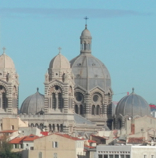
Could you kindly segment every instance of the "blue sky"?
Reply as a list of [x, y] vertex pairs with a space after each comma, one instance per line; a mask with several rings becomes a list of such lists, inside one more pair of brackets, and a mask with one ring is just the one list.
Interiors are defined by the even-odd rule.
[[[62, 54], [70, 60], [79, 54], [80, 50], [79, 40], [81, 32], [84, 28], [85, 22], [83, 18], [89, 16], [88, 27], [92, 35], [92, 54], [103, 62], [109, 70], [112, 80], [112, 88], [114, 93], [113, 100], [118, 102], [127, 92], [131, 92], [132, 87], [135, 87], [135, 92], [147, 100], [147, 102], [156, 104], [156, 32], [156, 0], [76, 0], [27, 0], [6, 0], [8, 1], [0, 0], [0, 47], [6, 46], [6, 53], [13, 59], [17, 71], [19, 75], [20, 88], [19, 103], [21, 105], [25, 98], [36, 92], [36, 88], [39, 87], [41, 93], [44, 94], [44, 76], [48, 68], [51, 59], [58, 54], [58, 46], [62, 47]], [[1, 48], [0, 55], [2, 52]]]

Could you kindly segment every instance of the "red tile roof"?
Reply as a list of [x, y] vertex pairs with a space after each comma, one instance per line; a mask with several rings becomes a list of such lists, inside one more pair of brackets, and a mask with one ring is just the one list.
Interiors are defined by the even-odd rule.
[[32, 141], [39, 138], [40, 137], [32, 134], [30, 135], [25, 137], [23, 141]]
[[22, 141], [32, 141], [40, 137], [37, 136], [35, 135], [30, 134], [32, 135], [21, 137], [17, 137], [11, 140], [9, 143], [14, 144], [20, 144], [24, 142]]
[[22, 144], [23, 141], [26, 136], [22, 137], [17, 137], [11, 140], [9, 143], [14, 144]]
[[82, 139], [75, 137], [70, 136], [66, 134], [54, 133], [55, 134], [69, 139], [76, 140], [85, 140], [83, 139]]
[[96, 147], [85, 145], [84, 146], [84, 147], [92, 149], [92, 148], [96, 148]]
[[96, 143], [96, 141], [92, 140], [88, 140], [89, 143]]
[[136, 144], [140, 144], [143, 143], [144, 137], [137, 138], [133, 137], [132, 137], [128, 139], [128, 143]]
[[0, 133], [13, 133], [17, 131], [18, 130], [2, 130], [4, 131], [0, 131]]

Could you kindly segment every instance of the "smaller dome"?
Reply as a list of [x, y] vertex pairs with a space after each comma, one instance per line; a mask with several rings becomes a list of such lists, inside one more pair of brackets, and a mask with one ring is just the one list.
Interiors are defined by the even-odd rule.
[[60, 53], [52, 59], [49, 65], [49, 68], [54, 69], [63, 69], [70, 68], [70, 64], [67, 58], [65, 57]]
[[85, 29], [83, 30], [81, 34], [81, 38], [84, 37], [91, 37], [91, 33], [90, 32], [87, 28], [87, 25], [85, 25]]
[[144, 99], [140, 96], [134, 93], [134, 89], [133, 88], [133, 92], [129, 95], [126, 96], [121, 99], [117, 105], [116, 109], [116, 113], [115, 111], [117, 117], [119, 116], [120, 118], [120, 115], [124, 116], [128, 115], [127, 116], [134, 118], [135, 117], [151, 116], [150, 112], [150, 108], [148, 104], [145, 99]]
[[1, 55], [0, 56], [0, 69], [15, 69], [15, 66], [13, 61], [9, 56], [4, 53]]
[[29, 114], [29, 113], [34, 114], [43, 113], [44, 107], [44, 95], [40, 94], [38, 91], [38, 90], [37, 88], [37, 92], [34, 94], [26, 98], [22, 104], [21, 108], [20, 109], [20, 113], [24, 113]]

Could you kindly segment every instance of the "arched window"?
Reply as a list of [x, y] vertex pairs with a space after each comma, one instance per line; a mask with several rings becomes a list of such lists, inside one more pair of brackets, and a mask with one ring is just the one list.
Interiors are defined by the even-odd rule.
[[0, 108], [3, 108], [5, 111], [7, 107], [7, 99], [6, 94], [6, 90], [1, 84], [0, 86]]
[[83, 115], [83, 107], [84, 106], [80, 105], [80, 114]]
[[49, 131], [53, 130], [52, 129], [51, 124], [49, 124]]
[[95, 105], [92, 105], [92, 115], [95, 115]]
[[62, 105], [62, 94], [60, 92], [58, 95], [58, 106], [60, 109], [63, 108]]
[[63, 124], [61, 124], [60, 127], [60, 132], [63, 132]]
[[56, 109], [56, 98], [55, 93], [52, 93], [52, 108], [55, 109]]
[[53, 133], [55, 130], [55, 124], [53, 124]]
[[84, 46], [84, 50], [87, 50], [87, 45], [85, 41]]
[[78, 105], [75, 105], [75, 113], [79, 114], [78, 113]]
[[34, 127], [34, 125], [35, 124], [31, 123], [31, 127]]
[[58, 133], [60, 129], [59, 127], [59, 124], [57, 124], [57, 129]]
[[96, 114], [99, 115], [100, 115], [100, 107], [101, 106], [97, 105], [96, 110]]

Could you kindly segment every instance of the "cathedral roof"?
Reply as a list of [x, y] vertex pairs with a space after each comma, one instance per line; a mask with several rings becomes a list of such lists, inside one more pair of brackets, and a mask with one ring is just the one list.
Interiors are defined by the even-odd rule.
[[148, 116], [152, 115], [150, 113], [150, 108], [148, 104], [145, 99], [144, 99], [140, 96], [134, 93], [134, 89], [133, 92], [129, 95], [126, 96], [121, 99], [117, 105], [116, 110], [116, 116], [121, 116], [119, 115], [126, 116], [126, 115], [133, 118], [138, 116], [139, 117]]
[[89, 120], [88, 120], [80, 115], [79, 115], [75, 113], [74, 115], [74, 119], [76, 124], [83, 124], [94, 125], [96, 123], [94, 123]]
[[100, 60], [96, 58], [91, 54], [81, 54], [75, 58], [69, 62], [71, 62], [71, 64], [72, 70], [74, 74], [75, 78], [75, 82], [76, 86], [79, 86], [84, 88], [84, 89], [89, 91], [96, 87], [98, 87], [104, 90], [104, 91], [108, 91], [111, 87], [111, 78], [107, 68], [106, 67]]
[[43, 112], [44, 108], [44, 95], [40, 94], [37, 89], [37, 92], [34, 94], [26, 98], [22, 104], [20, 111], [20, 113], [24, 113], [29, 114], [29, 113], [33, 114], [37, 114]]
[[56, 69], [63, 69], [70, 68], [70, 64], [67, 58], [65, 57], [60, 53], [54, 57], [51, 61], [49, 65], [49, 68]]
[[1, 55], [0, 56], [0, 69], [15, 69], [15, 66], [13, 61], [9, 56], [4, 53]]

